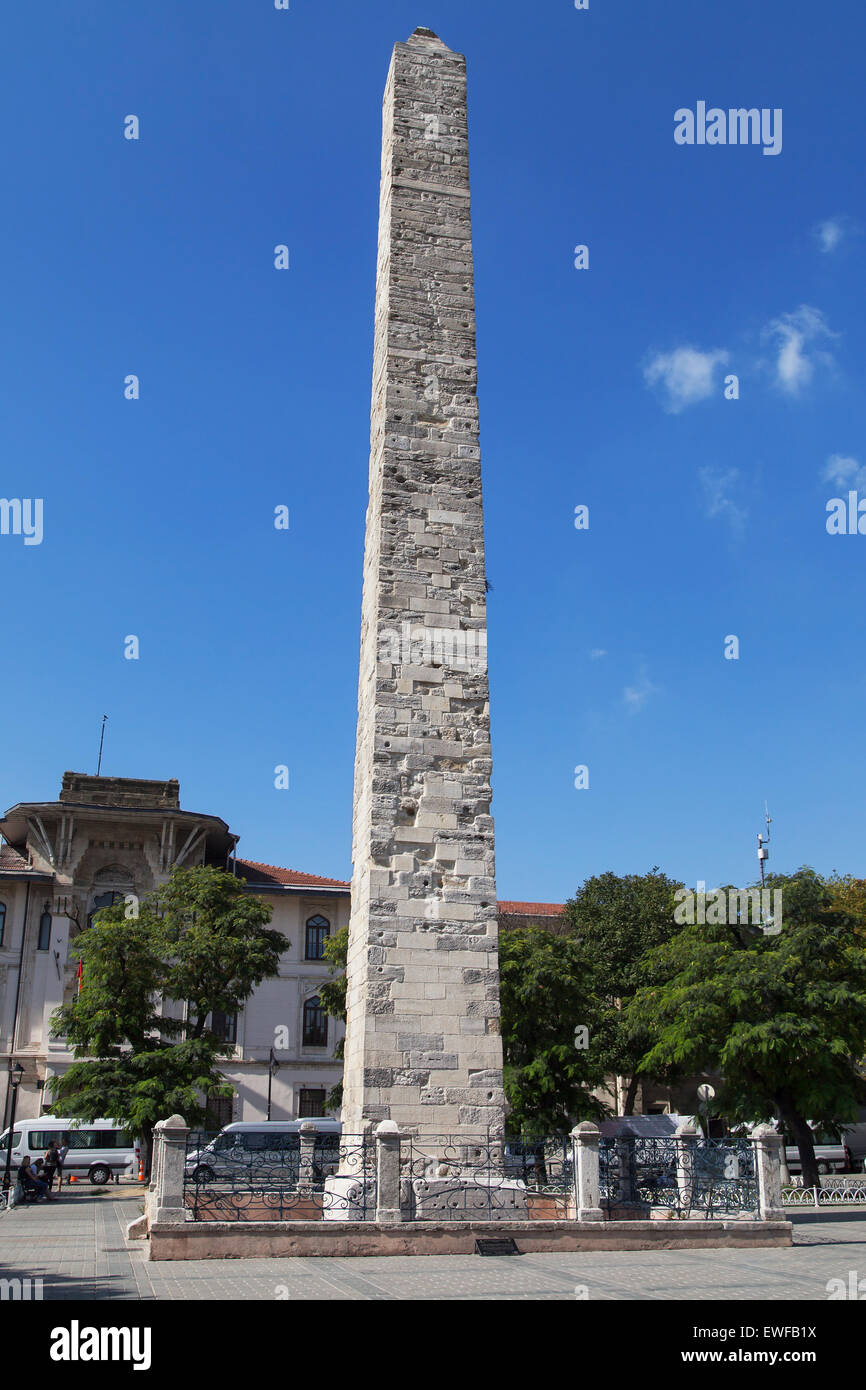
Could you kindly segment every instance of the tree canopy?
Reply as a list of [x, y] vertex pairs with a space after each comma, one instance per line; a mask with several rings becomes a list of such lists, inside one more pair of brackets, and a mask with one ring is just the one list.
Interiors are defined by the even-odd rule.
[[[349, 926], [345, 926], [325, 941], [323, 949], [324, 958], [329, 962], [332, 978], [324, 983], [318, 992], [322, 1006], [328, 1015], [346, 1023], [346, 970], [349, 936]], [[333, 1111], [339, 1110], [342, 1104], [343, 1085], [341, 1080], [329, 1092], [326, 1098], [326, 1107]], [[335, 1048], [335, 1059], [342, 1059], [344, 1054], [344, 1039], [340, 1039]]]
[[499, 948], [505, 1093], [510, 1107], [508, 1127], [511, 1132], [538, 1135], [567, 1132], [576, 1119], [600, 1118], [605, 1109], [589, 1092], [604, 1078], [600, 1055], [591, 1045], [596, 1025], [596, 1006], [587, 985], [585, 957], [580, 943], [571, 937], [556, 938], [541, 928], [529, 927], [500, 933]]
[[632, 1115], [640, 1081], [653, 1079], [640, 1065], [650, 1040], [641, 1014], [626, 1007], [646, 980], [647, 953], [677, 934], [680, 929], [674, 919], [674, 895], [681, 885], [654, 867], [645, 874], [619, 876], [610, 871], [587, 879], [565, 906], [566, 921], [582, 955], [582, 989], [592, 995], [594, 1024], [591, 1040], [592, 1056], [603, 1074], [622, 1078], [623, 1114]]
[[[122, 902], [101, 910], [74, 943], [82, 963], [81, 992], [52, 1016], [52, 1031], [67, 1038], [77, 1060], [52, 1083], [52, 1112], [84, 1119], [112, 1118], [141, 1136], [149, 1150], [154, 1123], [180, 1112], [193, 1128], [208, 1122], [208, 1097], [231, 1096], [232, 1088], [220, 1074], [217, 1062], [233, 1050], [214, 1023], [214, 1014], [235, 1015], [258, 983], [278, 973], [279, 960], [289, 943], [282, 934], [267, 928], [272, 908], [244, 891], [244, 881], [215, 868], [176, 869], [168, 883], [142, 901], [136, 915]], [[174, 1015], [174, 1005], [186, 1003], [186, 1020]]]
[[712, 1066], [724, 1077], [720, 1104], [730, 1122], [779, 1119], [800, 1150], [805, 1185], [819, 1183], [809, 1122], [835, 1124], [856, 1119], [857, 1107], [866, 1094], [861, 1060], [866, 1054], [866, 957], [862, 937], [862, 918], [834, 904], [832, 887], [807, 867], [792, 876], [770, 876], [769, 886], [782, 892], [783, 913], [779, 931], [769, 934], [746, 923], [689, 925], [651, 953], [646, 964], [661, 977], [638, 991], [626, 1011], [636, 1024], [649, 1029], [651, 1044], [638, 1066], [649, 1071], [695, 1072]]

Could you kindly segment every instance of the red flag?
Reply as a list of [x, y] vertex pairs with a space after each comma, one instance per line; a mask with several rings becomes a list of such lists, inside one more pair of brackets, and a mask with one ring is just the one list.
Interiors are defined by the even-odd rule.
[[78, 983], [78, 992], [80, 995], [83, 979], [83, 962], [81, 958], [79, 958], [76, 976]]

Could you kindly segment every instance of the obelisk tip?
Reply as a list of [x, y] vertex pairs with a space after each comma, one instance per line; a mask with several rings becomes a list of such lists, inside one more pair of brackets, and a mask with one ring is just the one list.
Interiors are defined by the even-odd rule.
[[443, 47], [447, 47], [433, 30], [427, 27], [418, 26], [408, 40], [409, 43], [420, 41], [428, 43], [433, 42]]

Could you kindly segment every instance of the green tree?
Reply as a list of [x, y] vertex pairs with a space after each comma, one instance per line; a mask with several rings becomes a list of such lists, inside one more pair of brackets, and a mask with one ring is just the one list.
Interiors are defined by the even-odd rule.
[[676, 935], [680, 929], [674, 920], [675, 891], [682, 886], [654, 867], [647, 874], [619, 876], [610, 871], [587, 879], [566, 906], [565, 916], [583, 957], [583, 991], [589, 990], [595, 1001], [597, 1023], [592, 1049], [605, 1074], [617, 1076], [624, 1096], [622, 1114], [633, 1115], [639, 1084], [657, 1079], [640, 1065], [649, 1046], [649, 1037], [642, 1018], [626, 1007], [646, 980], [646, 953]]
[[[219, 1072], [218, 1061], [234, 1050], [207, 1021], [215, 1011], [235, 1015], [258, 983], [278, 973], [279, 957], [289, 944], [281, 933], [267, 929], [272, 909], [244, 891], [244, 881], [210, 867], [174, 871], [168, 884], [141, 902], [138, 915], [129, 918], [124, 903], [101, 910], [75, 943], [83, 964], [80, 994], [52, 1015], [52, 1031], [66, 1036], [77, 1060], [51, 1084], [52, 1112], [82, 1119], [111, 1118], [140, 1135], [149, 1157], [154, 1123], [179, 1111], [193, 1128], [207, 1123], [209, 1097], [231, 1096], [232, 1089]], [[186, 1001], [187, 1022], [161, 1013], [162, 1001]]]
[[[332, 978], [323, 984], [319, 991], [320, 1002], [327, 1015], [346, 1023], [346, 970], [349, 936], [349, 929], [347, 925], [325, 941], [323, 949], [325, 959], [329, 962]], [[338, 1112], [342, 1106], [343, 1084], [341, 1080], [330, 1091], [326, 1099], [326, 1108]], [[344, 1054], [344, 1039], [340, 1039], [335, 1048], [334, 1057], [342, 1061]]]
[[799, 1149], [805, 1185], [819, 1184], [810, 1122], [835, 1125], [856, 1119], [857, 1106], [866, 1093], [861, 1061], [866, 1052], [866, 952], [863, 948], [861, 919], [833, 905], [832, 889], [809, 868], [790, 876], [770, 876], [768, 886], [782, 891], [782, 923], [775, 935], [746, 924], [688, 926], [651, 954], [648, 965], [659, 970], [663, 983], [651, 982], [635, 996], [627, 1010], [636, 1023], [649, 1029], [651, 1045], [639, 1066], [649, 1070], [699, 1071], [711, 1066], [724, 1074], [722, 1105], [730, 1120], [746, 1122], [778, 1118]]
[[830, 893], [832, 905], [858, 921], [857, 931], [861, 941], [866, 945], [866, 880], [849, 875], [842, 876], [835, 873], [825, 881], [827, 888]]
[[174, 871], [168, 883], [153, 896], [153, 905], [158, 915], [158, 927], [154, 924], [166, 970], [161, 991], [171, 999], [187, 1001], [188, 1010], [187, 1036], [193, 1039], [205, 1037], [207, 1017], [215, 1011], [234, 1015], [260, 982], [277, 974], [280, 956], [290, 944], [280, 932], [266, 929], [273, 911], [264, 902], [244, 891], [244, 880], [210, 867]]
[[596, 1025], [596, 1005], [587, 989], [585, 959], [579, 943], [571, 937], [557, 938], [540, 928], [524, 928], [500, 933], [499, 943], [505, 1092], [510, 1107], [509, 1130], [532, 1136], [567, 1132], [577, 1119], [601, 1118], [605, 1109], [589, 1092], [602, 1081], [603, 1068], [593, 1042]]

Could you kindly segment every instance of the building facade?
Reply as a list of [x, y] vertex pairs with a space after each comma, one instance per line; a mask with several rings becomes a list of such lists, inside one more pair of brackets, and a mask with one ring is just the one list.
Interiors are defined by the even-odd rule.
[[[320, 1009], [318, 991], [331, 972], [321, 953], [325, 939], [349, 922], [349, 884], [237, 859], [237, 838], [220, 817], [181, 810], [178, 783], [99, 777], [66, 772], [57, 802], [15, 804], [0, 822], [0, 954], [0, 1073], [7, 1078], [11, 1061], [24, 1067], [16, 1113], [21, 1118], [34, 1118], [51, 1102], [47, 1083], [69, 1067], [74, 1057], [64, 1038], [51, 1035], [50, 1016], [78, 990], [76, 938], [100, 908], [119, 901], [140, 899], [167, 881], [174, 868], [207, 865], [237, 873], [273, 909], [272, 926], [290, 941], [276, 977], [261, 983], [238, 1017], [219, 1020], [227, 1041], [235, 1045], [221, 1069], [235, 1088], [234, 1101], [216, 1105], [218, 1123], [267, 1117], [281, 1119], [323, 1114], [326, 1094], [341, 1079], [342, 1063], [334, 1056], [344, 1028]], [[163, 1011], [175, 1017], [181, 1005], [167, 1000]], [[8, 1095], [0, 1100], [8, 1116]]]
[[279, 975], [260, 984], [237, 1020], [235, 1057], [222, 1064], [223, 1073], [236, 1089], [232, 1112], [222, 1122], [268, 1118], [269, 1061], [273, 1047], [278, 1069], [270, 1074], [271, 1101], [270, 1116], [273, 1120], [325, 1116], [327, 1093], [342, 1079], [343, 1063], [333, 1055], [345, 1032], [343, 1024], [327, 1016], [321, 1008], [318, 993], [322, 983], [331, 978], [331, 970], [322, 953], [325, 940], [349, 924], [350, 884], [238, 859], [235, 871], [247, 881], [249, 889], [274, 909], [270, 926], [288, 938], [290, 946], [281, 959]]

